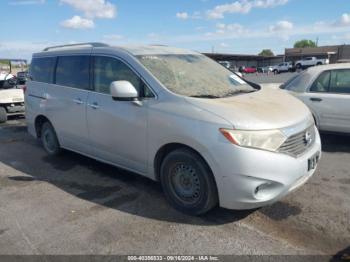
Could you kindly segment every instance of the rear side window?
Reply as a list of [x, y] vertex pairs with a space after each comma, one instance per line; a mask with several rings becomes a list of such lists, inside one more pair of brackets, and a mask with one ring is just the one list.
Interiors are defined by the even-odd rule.
[[310, 92], [328, 92], [329, 88], [330, 79], [331, 75], [331, 72], [329, 71], [327, 71], [320, 74], [320, 75], [315, 81], [312, 85], [310, 89]]
[[55, 83], [59, 85], [76, 88], [81, 89], [89, 89], [89, 81], [90, 56], [63, 56], [58, 58], [57, 66], [56, 70]]
[[345, 93], [349, 94], [350, 92], [350, 71], [349, 69], [345, 69], [343, 70], [336, 70], [332, 71], [330, 85], [330, 92], [333, 93]]
[[31, 80], [39, 82], [48, 83], [52, 83], [53, 79], [53, 75], [55, 64], [56, 58], [54, 57], [47, 57], [43, 58], [33, 58], [32, 62], [31, 63], [30, 72]]

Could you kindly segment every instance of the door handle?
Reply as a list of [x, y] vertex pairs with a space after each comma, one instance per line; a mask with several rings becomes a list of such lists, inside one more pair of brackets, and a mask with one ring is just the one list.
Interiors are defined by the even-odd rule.
[[90, 107], [94, 109], [99, 109], [99, 106], [97, 102], [92, 103], [94, 104], [89, 104]]
[[315, 102], [319, 102], [324, 101], [320, 98], [310, 98], [311, 101]]
[[73, 102], [79, 105], [85, 104], [84, 103], [79, 97], [78, 99], [74, 99]]

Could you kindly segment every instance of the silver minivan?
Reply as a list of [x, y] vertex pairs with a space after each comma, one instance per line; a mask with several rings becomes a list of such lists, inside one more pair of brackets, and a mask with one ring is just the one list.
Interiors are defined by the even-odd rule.
[[273, 203], [305, 183], [314, 173], [321, 154], [321, 144], [319, 134], [310, 111], [302, 102], [281, 90], [265, 89], [247, 82], [204, 55], [191, 51], [163, 46], [130, 47], [120, 48], [98, 43], [50, 47], [33, 55], [30, 72], [30, 78], [25, 95], [28, 127], [30, 133], [41, 140], [46, 151], [53, 156], [60, 153], [62, 149], [70, 150], [160, 181], [166, 197], [174, 207], [186, 213], [197, 215], [205, 213], [217, 205], [231, 209], [252, 209]]

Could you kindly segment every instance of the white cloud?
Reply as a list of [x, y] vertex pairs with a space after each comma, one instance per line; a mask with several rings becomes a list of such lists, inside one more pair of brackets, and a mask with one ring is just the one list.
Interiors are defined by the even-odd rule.
[[8, 3], [11, 5], [36, 5], [45, 4], [46, 2], [46, 0], [20, 0], [16, 1], [12, 1]]
[[284, 5], [290, 0], [239, 0], [234, 2], [226, 4], [216, 6], [216, 7], [212, 9], [207, 11], [207, 17], [210, 19], [223, 19], [225, 14], [240, 13], [244, 14], [248, 13], [254, 8], [270, 8], [282, 5]]
[[218, 45], [222, 48], [228, 48], [229, 46], [227, 43], [223, 42]]
[[190, 14], [187, 12], [180, 12], [176, 13], [176, 17], [179, 19], [187, 20], [188, 19], [201, 19], [202, 17], [201, 12], [197, 11], [196, 11], [191, 14]]
[[187, 12], [180, 12], [176, 14], [176, 16], [177, 18], [185, 20], [189, 18], [189, 16]]
[[64, 20], [66, 21], [61, 22], [61, 26], [66, 27], [64, 28], [81, 29], [89, 29], [94, 28], [94, 21], [89, 19], [83, 18], [79, 16], [75, 16], [70, 19]]
[[293, 23], [292, 23], [288, 21], [279, 21], [274, 25], [270, 26], [270, 28], [269, 28], [271, 32], [280, 32], [285, 31], [292, 30], [294, 26]]
[[337, 23], [341, 26], [349, 26], [350, 24], [350, 14], [344, 13], [341, 17], [339, 23]]
[[113, 34], [109, 35], [104, 35], [103, 38], [107, 40], [120, 40], [124, 38], [124, 36], [116, 34]]
[[103, 0], [60, 0], [61, 3], [67, 4], [73, 7], [77, 10], [83, 12], [86, 17], [91, 19], [96, 18], [106, 18], [110, 19], [116, 17], [117, 9], [115, 5], [107, 1]]

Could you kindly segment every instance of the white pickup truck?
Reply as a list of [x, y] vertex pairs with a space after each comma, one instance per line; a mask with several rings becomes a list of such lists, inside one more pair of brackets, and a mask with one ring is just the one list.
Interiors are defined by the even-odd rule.
[[318, 59], [315, 57], [307, 57], [303, 59], [295, 62], [295, 65], [297, 69], [303, 69], [314, 66], [321, 65], [329, 64], [329, 59]]

